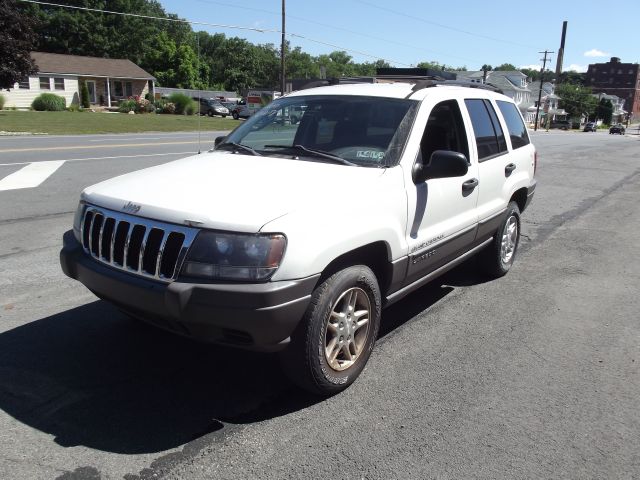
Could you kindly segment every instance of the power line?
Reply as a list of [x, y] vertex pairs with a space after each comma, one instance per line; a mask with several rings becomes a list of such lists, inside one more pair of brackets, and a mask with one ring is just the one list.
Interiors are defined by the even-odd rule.
[[[266, 29], [254, 27], [250, 27], [189, 20], [176, 18], [162, 17], [121, 12], [93, 8], [59, 4], [37, 0], [18, 0], [22, 2], [48, 6], [94, 12], [148, 19], [173, 22], [212, 27], [234, 29], [254, 31], [262, 33], [274, 33], [283, 34], [282, 30], [278, 29]], [[380, 59], [388, 62], [405, 66], [409, 66], [408, 64], [390, 59], [382, 58], [379, 56], [337, 45], [325, 42], [302, 35], [293, 33], [287, 33], [286, 35], [306, 40], [311, 42], [320, 44], [371, 58]]]
[[413, 14], [409, 14], [378, 5], [364, 0], [353, 0], [359, 3], [393, 14], [439, 27], [445, 29], [468, 35], [493, 41], [523, 47], [528, 49], [537, 48], [532, 46], [526, 45], [511, 41], [496, 38], [468, 31], [429, 20], [419, 17]]
[[64, 8], [110, 14], [140, 18], [166, 21], [180, 23], [185, 23], [222, 28], [246, 30], [254, 31], [264, 33], [280, 33], [280, 30], [270, 29], [262, 29], [254, 27], [250, 27], [195, 21], [186, 20], [177, 18], [163, 17], [157, 17], [153, 16], [121, 12], [85, 7], [52, 3], [36, 0], [18, 0], [27, 3]]
[[[399, 42], [397, 40], [389, 39], [359, 32], [349, 29], [316, 21], [293, 15], [287, 13], [287, 18], [297, 20], [302, 22], [352, 34], [362, 37], [380, 41], [386, 43], [413, 49], [417, 51], [428, 52], [433, 55], [441, 55], [465, 61], [476, 62], [477, 60], [423, 48], [415, 45]], [[194, 0], [200, 3], [216, 5], [243, 10], [264, 13], [280, 17], [281, 13], [263, 9], [230, 4], [228, 3], [211, 0]]]

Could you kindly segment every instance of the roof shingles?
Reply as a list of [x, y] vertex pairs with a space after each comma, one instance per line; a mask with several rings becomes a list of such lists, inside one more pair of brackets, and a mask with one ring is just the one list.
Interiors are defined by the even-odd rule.
[[70, 74], [73, 75], [120, 78], [155, 80], [153, 76], [129, 60], [127, 59], [113, 59], [39, 52], [31, 52], [31, 55], [35, 62], [40, 73]]

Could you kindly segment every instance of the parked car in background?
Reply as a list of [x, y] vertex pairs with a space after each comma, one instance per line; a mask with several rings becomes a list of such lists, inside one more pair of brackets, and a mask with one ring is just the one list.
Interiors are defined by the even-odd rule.
[[568, 120], [551, 120], [550, 127], [551, 128], [556, 128], [564, 130], [567, 130], [571, 128], [571, 122]]
[[223, 117], [223, 118], [230, 114], [229, 109], [223, 105], [218, 100], [214, 99], [200, 99], [200, 113], [203, 115], [207, 115], [211, 117], [215, 115], [219, 115]]
[[625, 127], [621, 124], [617, 124], [612, 126], [611, 126], [609, 130], [609, 134], [617, 134], [624, 135], [625, 133]]
[[246, 104], [238, 104], [235, 108], [231, 113], [232, 113], [233, 118], [237, 120], [241, 118], [248, 118], [250, 117], [252, 113], [251, 111]]
[[585, 124], [583, 131], [586, 132], [596, 132], [597, 128], [597, 126], [595, 122], [589, 122]]
[[221, 101], [220, 103], [229, 110], [230, 113], [234, 112], [232, 111], [239, 105], [235, 102]]

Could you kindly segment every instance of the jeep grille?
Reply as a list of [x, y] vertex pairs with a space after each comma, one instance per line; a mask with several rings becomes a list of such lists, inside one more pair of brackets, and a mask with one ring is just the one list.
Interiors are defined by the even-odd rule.
[[156, 221], [91, 206], [87, 206], [82, 218], [81, 229], [82, 246], [85, 252], [100, 262], [120, 270], [144, 277], [169, 282], [176, 278], [187, 252], [197, 233], [196, 229]]

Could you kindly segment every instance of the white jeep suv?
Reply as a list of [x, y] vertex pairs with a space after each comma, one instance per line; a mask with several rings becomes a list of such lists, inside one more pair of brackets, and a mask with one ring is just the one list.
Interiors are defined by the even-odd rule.
[[[265, 351], [282, 351], [283, 368], [302, 388], [329, 395], [349, 386], [362, 371], [374, 347], [383, 309], [475, 254], [479, 254], [483, 268], [492, 276], [504, 275], [512, 266], [520, 237], [520, 216], [531, 200], [535, 187], [536, 153], [518, 109], [510, 98], [480, 85], [475, 88], [448, 81], [427, 80], [418, 82], [333, 85], [298, 91], [275, 100], [224, 138], [218, 138], [213, 151], [114, 178], [83, 190], [73, 229], [65, 234], [60, 263], [65, 273], [130, 315], [178, 333], [206, 341]], [[290, 122], [291, 112], [303, 112], [297, 122]]]

